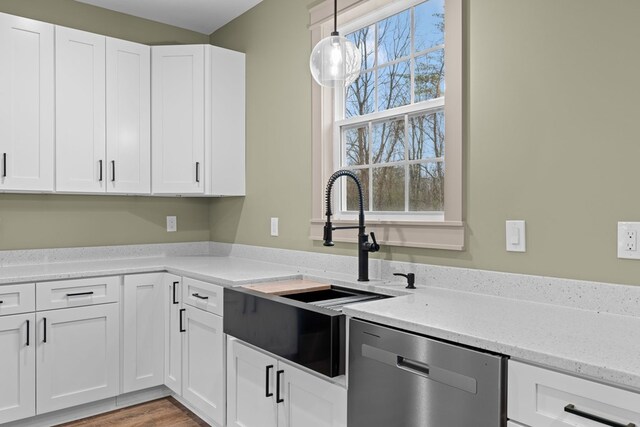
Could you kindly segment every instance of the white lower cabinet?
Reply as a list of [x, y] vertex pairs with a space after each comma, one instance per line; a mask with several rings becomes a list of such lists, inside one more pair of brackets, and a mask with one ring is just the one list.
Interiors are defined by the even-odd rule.
[[164, 381], [164, 342], [163, 319], [164, 315], [163, 304], [164, 299], [163, 274], [159, 273], [130, 275], [124, 277], [123, 307], [123, 385], [122, 390], [126, 393], [161, 385]]
[[515, 422], [534, 427], [587, 427], [609, 425], [623, 426], [640, 425], [640, 394], [595, 382], [590, 380], [511, 360], [508, 365], [508, 418]]
[[192, 405], [220, 425], [224, 423], [224, 371], [223, 367], [224, 353], [224, 343], [223, 322], [221, 317], [196, 308], [187, 307], [184, 316], [184, 328], [186, 329], [183, 348], [183, 391], [182, 396]]
[[230, 339], [228, 343], [227, 358], [227, 387], [228, 427], [347, 427], [347, 392], [343, 387], [325, 380], [252, 348], [235, 339]]
[[[165, 273], [164, 282], [164, 323], [165, 327], [164, 368], [164, 383], [208, 421], [218, 426], [224, 426], [225, 410], [224, 334], [222, 317], [207, 311], [207, 301], [210, 295], [222, 296], [222, 287], [198, 281], [201, 300], [196, 298], [195, 302], [185, 301], [183, 289], [189, 279]], [[202, 304], [202, 309], [191, 304]]]
[[277, 362], [275, 358], [253, 349], [234, 339], [229, 339], [227, 350], [227, 427], [274, 427], [278, 426], [277, 413], [277, 406], [275, 397], [275, 378]]
[[182, 395], [182, 341], [183, 333], [182, 323], [181, 285], [182, 281], [181, 277], [170, 274], [165, 274], [164, 281], [164, 309], [165, 307], [164, 320], [165, 345], [164, 350], [164, 384], [178, 395]]
[[0, 317], [0, 420], [0, 424], [32, 416], [36, 414], [35, 341], [35, 314], [23, 314]]
[[91, 306], [39, 312], [36, 316], [37, 332], [37, 413], [40, 414], [116, 396], [119, 390], [119, 304], [104, 304]]

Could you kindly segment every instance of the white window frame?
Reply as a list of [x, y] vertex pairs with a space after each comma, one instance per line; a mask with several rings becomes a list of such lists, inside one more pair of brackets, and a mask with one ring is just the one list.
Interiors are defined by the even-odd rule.
[[[444, 212], [436, 218], [430, 215], [412, 215], [404, 212], [387, 215], [368, 214], [366, 220], [368, 231], [374, 231], [378, 240], [382, 245], [457, 250], [464, 250], [463, 193], [462, 155], [463, 117], [462, 6], [462, 0], [445, 0], [445, 61], [446, 101], [444, 106], [445, 118], [446, 151]], [[340, 137], [336, 125], [337, 109], [333, 90], [312, 83], [312, 217], [310, 227], [310, 239], [321, 240], [325, 217], [324, 190], [329, 176], [334, 172], [340, 158], [339, 144], [334, 145], [335, 138]], [[420, 0], [342, 0], [338, 20], [339, 29], [347, 29], [344, 34], [393, 14], [392, 10], [401, 11], [421, 2]], [[310, 9], [311, 46], [331, 33], [333, 24], [333, 0], [326, 0]], [[336, 242], [356, 242], [356, 233], [336, 232], [333, 237]], [[381, 118], [388, 115], [392, 117], [413, 109], [415, 104], [380, 113]], [[356, 219], [343, 216], [335, 217], [334, 225], [350, 225], [356, 223]], [[334, 194], [333, 212], [339, 212], [339, 194]], [[425, 103], [437, 103], [434, 99]], [[340, 121], [345, 124], [351, 119]]]

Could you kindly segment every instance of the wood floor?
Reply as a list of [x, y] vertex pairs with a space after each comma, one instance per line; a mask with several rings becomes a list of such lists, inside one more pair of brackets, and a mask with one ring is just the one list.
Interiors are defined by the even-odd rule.
[[187, 427], [208, 426], [208, 424], [201, 420], [173, 398], [169, 397], [91, 417], [57, 426], [60, 427], [101, 427], [105, 426], [130, 427]]

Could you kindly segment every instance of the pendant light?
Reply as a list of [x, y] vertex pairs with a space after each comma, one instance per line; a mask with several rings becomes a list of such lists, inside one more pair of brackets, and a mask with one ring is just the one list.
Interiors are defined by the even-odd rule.
[[334, 30], [329, 37], [323, 39], [313, 48], [310, 59], [310, 68], [312, 76], [319, 85], [332, 88], [348, 86], [356, 80], [360, 74], [361, 68], [361, 55], [359, 49], [355, 44], [344, 37], [340, 36], [337, 30], [337, 0], [334, 0]]

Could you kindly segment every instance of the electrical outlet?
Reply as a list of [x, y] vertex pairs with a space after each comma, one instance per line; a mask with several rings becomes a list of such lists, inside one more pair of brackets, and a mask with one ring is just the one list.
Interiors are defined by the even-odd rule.
[[625, 241], [626, 251], [636, 251], [637, 236], [637, 232], [634, 230], [628, 230], [626, 233], [625, 237]]
[[271, 230], [270, 232], [271, 236], [276, 237], [279, 235], [279, 218], [275, 217], [272, 217], [271, 220]]
[[637, 239], [640, 232], [640, 222], [618, 222], [617, 243], [617, 254], [618, 258], [629, 259], [640, 259], [640, 252], [637, 247]]
[[176, 232], [177, 230], [177, 217], [175, 216], [167, 216], [166, 219], [167, 232]]

